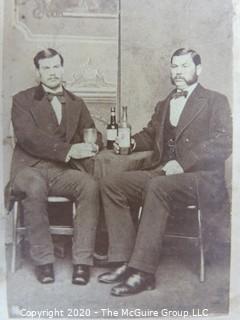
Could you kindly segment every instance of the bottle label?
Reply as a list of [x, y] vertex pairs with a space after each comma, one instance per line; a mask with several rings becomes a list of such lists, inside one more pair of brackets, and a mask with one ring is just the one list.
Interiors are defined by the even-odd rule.
[[130, 128], [119, 128], [118, 130], [118, 134], [119, 144], [120, 148], [129, 148], [130, 146]]
[[107, 140], [114, 141], [115, 141], [115, 140], [117, 136], [117, 129], [107, 129]]

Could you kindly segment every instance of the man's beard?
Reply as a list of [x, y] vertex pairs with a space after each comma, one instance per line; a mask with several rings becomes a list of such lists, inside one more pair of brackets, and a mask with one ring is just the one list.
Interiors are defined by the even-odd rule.
[[187, 85], [188, 86], [190, 86], [194, 84], [198, 81], [198, 77], [197, 74], [193, 74], [195, 75], [189, 80], [186, 80], [185, 78], [181, 76], [182, 77], [177, 77], [173, 78], [171, 75], [171, 83], [176, 86], [175, 79], [180, 79], [184, 81]]

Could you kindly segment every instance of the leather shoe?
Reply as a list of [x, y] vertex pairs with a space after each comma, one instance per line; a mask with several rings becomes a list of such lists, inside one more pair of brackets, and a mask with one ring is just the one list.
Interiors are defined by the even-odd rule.
[[98, 276], [98, 281], [102, 283], [106, 283], [108, 284], [120, 282], [125, 280], [130, 274], [130, 270], [127, 265], [128, 264], [122, 264], [121, 266], [117, 268], [112, 271], [104, 273]]
[[72, 284], [81, 285], [86, 285], [89, 281], [90, 274], [89, 267], [88, 265], [84, 265], [76, 264], [78, 265], [73, 265], [73, 271], [72, 280]]
[[111, 295], [116, 296], [127, 296], [139, 293], [146, 290], [153, 290], [155, 287], [155, 278], [153, 274], [148, 273], [140, 271], [135, 271], [124, 281], [118, 285], [112, 288], [111, 293]]
[[54, 276], [53, 264], [43, 264], [45, 265], [40, 265], [36, 266], [36, 270], [35, 268], [37, 278], [39, 282], [41, 282], [43, 284], [53, 283], [55, 279]]

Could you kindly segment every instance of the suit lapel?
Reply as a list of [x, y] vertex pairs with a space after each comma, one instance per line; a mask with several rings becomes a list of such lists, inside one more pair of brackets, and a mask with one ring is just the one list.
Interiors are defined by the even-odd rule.
[[[41, 129], [47, 131], [45, 132], [53, 133], [53, 127], [52, 129], [53, 124], [51, 112], [51, 105], [45, 94], [45, 93], [41, 85], [37, 87], [34, 95], [34, 101], [32, 106], [31, 111], [36, 122]], [[66, 136], [68, 143], [71, 140], [77, 128], [79, 117], [80, 110], [79, 103], [71, 93], [64, 89], [65, 93], [66, 109], [66, 115], [67, 119], [66, 123]]]
[[162, 110], [162, 111], [159, 115], [159, 122], [157, 123], [156, 130], [156, 141], [159, 151], [163, 150], [162, 149], [161, 145], [162, 146], [164, 134], [164, 126], [166, 119], [169, 106], [172, 92], [166, 99], [163, 103]]
[[78, 124], [79, 120], [80, 109], [78, 101], [72, 98], [66, 90], [65, 98], [66, 102], [66, 112], [67, 118], [66, 137], [68, 142], [70, 142], [77, 129]]
[[44, 95], [40, 100], [38, 99], [34, 99], [33, 105], [31, 107], [31, 111], [34, 118], [39, 128], [47, 132], [52, 133], [53, 131], [53, 124], [51, 112], [51, 105], [46, 96]]
[[200, 86], [202, 85], [198, 85], [189, 98], [181, 114], [177, 128], [176, 136], [176, 140], [179, 138], [182, 133], [191, 123], [198, 115], [206, 105], [206, 97], [204, 94], [203, 90], [205, 90]]

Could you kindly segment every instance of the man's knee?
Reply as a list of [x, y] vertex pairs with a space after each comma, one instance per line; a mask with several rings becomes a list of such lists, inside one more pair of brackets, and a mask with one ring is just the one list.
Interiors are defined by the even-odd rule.
[[84, 173], [76, 171], [74, 174], [74, 178], [73, 178], [75, 186], [76, 193], [76, 197], [77, 196], [84, 194], [95, 194], [99, 193], [99, 184], [97, 180], [92, 176], [86, 173]]
[[168, 196], [169, 192], [171, 192], [172, 187], [173, 185], [168, 176], [159, 176], [152, 178], [145, 186], [145, 191], [144, 189], [145, 194], [149, 194], [150, 193], [155, 195], [159, 197], [164, 196]]
[[29, 197], [38, 198], [42, 196], [46, 197], [47, 195], [47, 183], [41, 173], [36, 170], [33, 168], [26, 168], [24, 169], [18, 173], [14, 181], [13, 188], [14, 192], [21, 192], [25, 193], [25, 195]]

